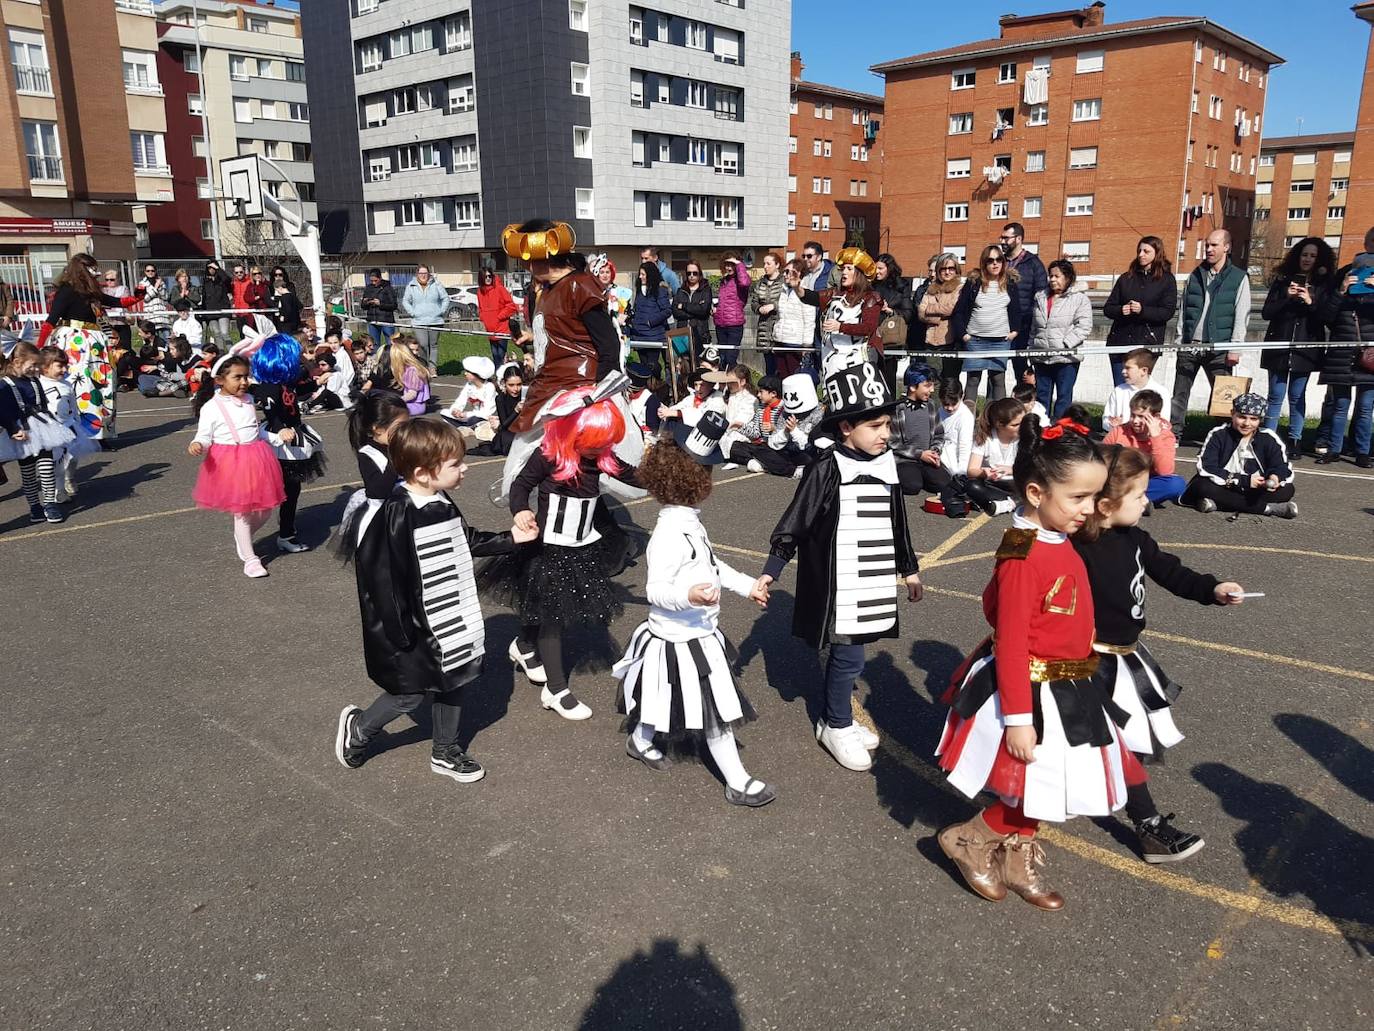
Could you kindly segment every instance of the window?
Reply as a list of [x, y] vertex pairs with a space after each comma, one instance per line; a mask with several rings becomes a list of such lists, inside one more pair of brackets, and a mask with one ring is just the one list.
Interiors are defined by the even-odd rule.
[[1191, 107], [1191, 112], [1195, 114], [1199, 112], [1199, 104], [1200, 96], [1199, 91], [1194, 90], [1192, 94]]
[[858, 179], [852, 179], [849, 181], [850, 187], [849, 195], [852, 197], [858, 197]]
[[1194, 154], [1195, 140], [1190, 139], [1188, 142], [1186, 152], [1186, 160], [1191, 163], [1194, 159]]
[[813, 105], [814, 111], [814, 117], [817, 119], [823, 119], [824, 115], [824, 108], [823, 104], [819, 102], [815, 102]]
[[829, 177], [822, 178], [822, 189], [821, 191], [823, 195], [830, 195], [832, 191], [831, 192], [832, 183]]
[[199, 57], [196, 51], [192, 49], [183, 50], [183, 70], [189, 74], [198, 74], [200, 71]]
[[1261, 154], [1259, 160], [1259, 167], [1273, 167], [1275, 164], [1275, 155], [1271, 154]]
[[123, 74], [126, 91], [130, 92], [159, 94], [163, 91], [157, 77], [154, 52], [125, 49], [121, 51]]
[[424, 169], [442, 168], [443, 163], [439, 146], [434, 143], [424, 143], [419, 146], [419, 168]]
[[798, 153], [797, 142], [797, 136], [789, 136], [789, 153], [794, 154]]
[[630, 102], [632, 106], [639, 107], [645, 107], [644, 86], [643, 72], [636, 70], [631, 73], [630, 94]]
[[1242, 171], [1243, 165], [1243, 160], [1242, 155], [1238, 152], [1232, 152], [1230, 171], [1238, 173]]
[[1006, 107], [996, 109], [994, 127], [994, 131], [998, 133], [1013, 128], [1015, 111], [1014, 107]]
[[130, 133], [135, 173], [142, 172], [165, 173], [168, 171], [164, 133], [139, 132], [135, 131]]
[[949, 115], [949, 135], [972, 133], [973, 129], [973, 116], [972, 112], [963, 112]]
[[1070, 169], [1086, 169], [1095, 168], [1097, 164], [1097, 147], [1088, 147], [1084, 148], [1071, 148], [1069, 164]]
[[967, 178], [971, 176], [971, 158], [947, 159], [947, 178]]
[[665, 194], [660, 197], [659, 210], [659, 218], [662, 220], [673, 220], [672, 209], [672, 200], [671, 196]]
[[400, 224], [404, 226], [429, 225], [443, 224], [443, 200], [403, 201], [400, 206]]
[[250, 101], [237, 99], [233, 101], [234, 109], [234, 117], [236, 122], [245, 123], [253, 121]]
[[15, 72], [16, 88], [17, 92], [52, 96], [53, 92], [44, 39], [42, 33], [11, 29], [9, 33], [11, 57]]
[[202, 95], [198, 93], [189, 93], [187, 96], [187, 109], [189, 114], [198, 116], [204, 114], [204, 108]]
[[576, 158], [592, 159], [591, 138], [591, 127], [573, 126], [573, 153]]
[[1017, 64], [1014, 62], [1003, 62], [999, 67], [998, 80], [998, 84], [1013, 83], [1017, 80]]
[[1045, 165], [1045, 151], [1041, 150], [1037, 151], [1028, 151], [1026, 155], [1026, 162], [1025, 171], [1029, 173], [1032, 172], [1043, 172]]
[[1101, 98], [1074, 100], [1072, 120], [1075, 121], [1099, 120], [1101, 116]]
[[356, 16], [360, 17], [364, 15], [376, 12], [380, 6], [381, 0], [355, 0]]
[[859, 180], [859, 197], [865, 197], [868, 195], [868, 180]]
[[1342, 151], [1337, 151], [1333, 153], [1333, 163], [1348, 163], [1351, 159], [1351, 151], [1347, 150]]
[[446, 19], [444, 24], [445, 30], [445, 51], [449, 53], [471, 49], [473, 45], [471, 22], [471, 16], [469, 11], [463, 11]]
[[389, 156], [385, 156], [369, 158], [369, 182], [379, 182], [389, 180], [391, 176], [391, 161]]
[[789, 111], [791, 115], [796, 115], [798, 112], [798, 101], [794, 98], [790, 100], [789, 107]]
[[203, 240], [209, 241], [213, 240], [213, 222], [209, 219], [202, 219], [200, 222], [200, 235]]
[[569, 0], [569, 25], [571, 29], [578, 31], [588, 31], [587, 12], [587, 0]]
[[1085, 215], [1093, 215], [1094, 195], [1087, 195], [1068, 195], [1066, 203], [1066, 216]]
[[851, 144], [851, 160], [857, 161], [859, 158], [859, 145], [855, 144]]
[[740, 143], [724, 142], [715, 145], [715, 170], [717, 174], [734, 176], [739, 174]]
[[399, 171], [414, 171], [418, 166], [418, 150], [416, 146], [412, 145], [399, 147], [397, 154], [397, 167]]
[[435, 84], [427, 84], [416, 87], [416, 101], [417, 111], [422, 112], [437, 109], [442, 109], [444, 105], [444, 96], [442, 90]]
[[688, 197], [688, 221], [707, 221], [710, 216], [711, 198], [703, 196], [693, 195]]
[[1079, 242], [1065, 242], [1063, 245], [1063, 252], [1065, 257], [1074, 262], [1085, 262], [1089, 260], [1090, 254], [1090, 243], [1086, 241]]
[[1226, 72], [1227, 58], [1226, 51], [1218, 49], [1214, 55], [1213, 68], [1222, 72]]
[[659, 103], [666, 104], [670, 103], [671, 99], [670, 86], [670, 77], [661, 75], [657, 77], [657, 99]]
[[974, 88], [976, 75], [975, 69], [969, 68], [957, 69], [952, 72], [951, 90], [955, 90], [970, 89]]
[[378, 207], [373, 209], [372, 213], [373, 227], [373, 234], [386, 235], [394, 233], [395, 229], [395, 210], [389, 207], [385, 208]]
[[[383, 65], [383, 53], [382, 46], [379, 40], [372, 40], [360, 44], [358, 50], [360, 67], [362, 72], [380, 70]], [[231, 72], [231, 78], [247, 78], [245, 58], [231, 56], [230, 62]], [[241, 75], [235, 72], [235, 61], [242, 62], [243, 71]]]
[[671, 162], [671, 147], [670, 138], [666, 136], [659, 136], [658, 159], [661, 162]]
[[589, 189], [579, 188], [575, 190], [575, 217], [581, 219], [590, 219], [594, 218], [593, 190]]
[[813, 138], [813, 156], [821, 156], [822, 140], [819, 138]]
[[1211, 118], [1220, 120], [1222, 116], [1223, 104], [1222, 97], [1215, 95], [1210, 95], [1209, 106], [1209, 114]]
[[1306, 220], [1311, 218], [1311, 207], [1290, 207], [1287, 211], [1287, 218], [1290, 220]]
[[1048, 103], [1042, 103], [1029, 106], [1026, 121], [1026, 126], [1043, 126], [1048, 124], [1048, 119], [1049, 107]]
[[690, 139], [688, 147], [688, 164], [705, 165], [709, 163], [710, 157], [710, 146], [707, 141], [696, 139]]
[[412, 86], [393, 91], [392, 111], [395, 116], [413, 113], [417, 110], [416, 91]]
[[706, 50], [707, 33], [705, 24], [694, 20], [686, 20], [684, 34], [684, 45], [691, 49]]
[[1078, 52], [1076, 60], [1076, 73], [1103, 72], [1105, 50], [1088, 50]]
[[1345, 206], [1329, 206], [1325, 217], [1330, 220], [1344, 219], [1345, 215]]
[[819, 194], [821, 191], [821, 177], [812, 177], [812, 190], [813, 194]]
[[825, 120], [833, 120], [833, 104], [827, 101], [824, 105], [824, 116]]
[[1254, 217], [1256, 221], [1268, 221], [1270, 216], [1270, 208], [1255, 208]]
[[309, 114], [308, 105], [304, 103], [294, 102], [287, 102], [287, 120], [304, 122], [309, 121]]
[[867, 163], [869, 155], [868, 147], [860, 145], [859, 150], [859, 161]]
[[[740, 98], [740, 91], [718, 87], [715, 91], [715, 118], [736, 121], [740, 120], [738, 107]], [[826, 146], [826, 156], [829, 156], [829, 142]], [[702, 87], [704, 93], [706, 87]]]
[[1041, 217], [1042, 205], [1042, 197], [1024, 197], [1022, 218], [1037, 218]]
[[789, 231], [794, 231], [796, 228], [796, 214], [793, 212], [789, 212], [787, 224]]
[[823, 147], [823, 156], [827, 158], [832, 156], [832, 140], [825, 140]]
[[266, 33], [270, 31], [267, 19], [259, 17], [249, 17], [247, 20], [247, 30], [251, 32]]
[[1290, 192], [1295, 193], [1309, 193], [1313, 192], [1314, 185], [1313, 180], [1292, 180], [1290, 187]]
[[823, 214], [821, 217], [821, 230], [825, 232], [829, 232], [831, 225], [829, 214]]
[[796, 175], [788, 175], [788, 191], [791, 193], [797, 193], [797, 179]]
[[62, 182], [64, 177], [56, 126], [55, 122], [23, 121], [22, 126], [30, 181]]
[[272, 61], [268, 59], [258, 58], [256, 61], [256, 73], [259, 78], [276, 78]]
[[967, 221], [969, 214], [969, 204], [965, 202], [949, 203], [944, 205], [944, 221], [949, 222]]
[[812, 230], [819, 231], [820, 227], [820, 214], [812, 214], [811, 219], [811, 226]]
[[588, 65], [574, 62], [571, 66], [571, 91], [575, 96], [590, 96], [590, 71]]
[[287, 81], [301, 82], [305, 81], [304, 65], [302, 62], [288, 61], [285, 64], [285, 77]]
[[1332, 178], [1330, 182], [1330, 191], [1335, 192], [1347, 190], [1349, 186], [1349, 178]]
[[213, 195], [212, 187], [209, 178], [196, 178], [197, 199], [210, 199]]
[[705, 83], [694, 81], [689, 81], [686, 106], [705, 109], [707, 105], [707, 88]]
[[1294, 165], [1307, 164], [1315, 164], [1316, 160], [1316, 152], [1299, 152], [1294, 154], [1292, 162]]
[[1202, 63], [1204, 47], [1200, 40], [1195, 40], [1194, 47], [1195, 63]]
[[1256, 196], [1267, 196], [1272, 194], [1272, 182], [1258, 182], [1255, 186], [1255, 190]]
[[193, 156], [203, 158], [207, 157], [207, 150], [205, 137], [201, 136], [192, 136], [192, 142]]
[[739, 198], [715, 198], [714, 226], [718, 228], [739, 228]]
[[991, 200], [990, 207], [989, 217], [993, 219], [1005, 219], [1009, 217], [1008, 210], [1008, 201], [1004, 199], [999, 200]]

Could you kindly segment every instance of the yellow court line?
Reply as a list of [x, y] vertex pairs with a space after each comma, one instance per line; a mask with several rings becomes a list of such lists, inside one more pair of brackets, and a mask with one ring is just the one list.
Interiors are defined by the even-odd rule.
[[1145, 630], [1143, 635], [1169, 641], [1224, 653], [1263, 660], [1307, 670], [1317, 671], [1366, 681], [1374, 683], [1374, 674], [1313, 662], [1309, 660], [1296, 658], [1223, 644], [1199, 640], [1155, 630]]
[[985, 514], [980, 514], [951, 535], [944, 541], [920, 557], [923, 565], [930, 567], [940, 563], [941, 557], [962, 543], [990, 521], [990, 517]]
[[[169, 510], [164, 510], [116, 519], [73, 525], [65, 525], [58, 528], [34, 531], [0, 536], [0, 544], [41, 537], [80, 532], [201, 511], [196, 505]], [[356, 480], [339, 483], [302, 488], [302, 494], [306, 494], [325, 491], [333, 491], [356, 486]], [[504, 457], [496, 457], [467, 463], [469, 467], [506, 461]]]
[[1374, 563], [1374, 557], [1327, 553], [1312, 550], [1279, 548], [1263, 546], [1230, 544], [1218, 544], [1183, 542], [1160, 543], [1160, 548], [1195, 549], [1226, 550], [1320, 558], [1341, 561], [1352, 561], [1368, 563]]

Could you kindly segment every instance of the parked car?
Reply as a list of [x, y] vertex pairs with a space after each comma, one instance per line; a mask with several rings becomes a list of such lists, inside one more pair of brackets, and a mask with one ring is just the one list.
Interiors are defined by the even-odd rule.
[[450, 319], [467, 320], [472, 320], [478, 317], [477, 297], [476, 288], [471, 286], [451, 286], [446, 288], [453, 303], [450, 313]]

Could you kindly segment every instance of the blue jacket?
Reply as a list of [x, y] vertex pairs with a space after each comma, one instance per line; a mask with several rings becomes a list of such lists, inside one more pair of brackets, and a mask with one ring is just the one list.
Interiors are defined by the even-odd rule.
[[1017, 303], [1018, 316], [1011, 321], [1012, 328], [1019, 332], [1015, 343], [1017, 348], [1031, 347], [1034, 327], [1035, 299], [1037, 293], [1048, 290], [1047, 269], [1036, 254], [1026, 251], [1021, 259], [1014, 264], [1009, 262], [1007, 267], [1016, 269], [1019, 278], [1012, 290]]
[[658, 292], [651, 296], [645, 296], [636, 288], [626, 328], [626, 335], [632, 340], [639, 340], [660, 342], [666, 340], [666, 328], [671, 312], [671, 295], [665, 284], [660, 286]]
[[670, 296], [675, 293], [681, 286], [681, 279], [676, 272], [669, 267], [661, 258], [657, 263], [663, 283], [668, 287]]
[[446, 291], [432, 275], [426, 288], [422, 288], [417, 280], [412, 280], [405, 288], [401, 302], [401, 310], [409, 315], [417, 325], [428, 326], [441, 325], [453, 302]]
[[[1208, 433], [1198, 457], [1197, 474], [1223, 486], [1232, 486], [1233, 477], [1226, 468], [1240, 443], [1240, 435], [1228, 422], [1217, 426]], [[1255, 433], [1251, 446], [1254, 457], [1244, 463], [1245, 480], [1237, 484], [1243, 488], [1249, 488], [1248, 477], [1256, 472], [1266, 477], [1273, 475], [1278, 477], [1280, 486], [1292, 483], [1294, 475], [1283, 444], [1274, 431], [1262, 428]]]

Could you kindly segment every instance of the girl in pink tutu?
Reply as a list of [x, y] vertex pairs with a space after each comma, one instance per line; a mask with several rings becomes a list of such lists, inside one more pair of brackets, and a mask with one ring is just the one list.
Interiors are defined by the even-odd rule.
[[283, 475], [273, 447], [293, 442], [293, 431], [286, 427], [277, 435], [269, 435], [260, 423], [248, 388], [250, 371], [248, 360], [238, 355], [226, 355], [217, 361], [211, 371], [218, 389], [212, 396], [197, 398], [198, 430], [187, 451], [194, 457], [206, 455], [192, 494], [197, 506], [227, 512], [233, 515], [235, 546], [246, 576], [255, 578], [269, 575], [253, 550], [253, 534], [266, 522], [272, 510], [285, 500]]

